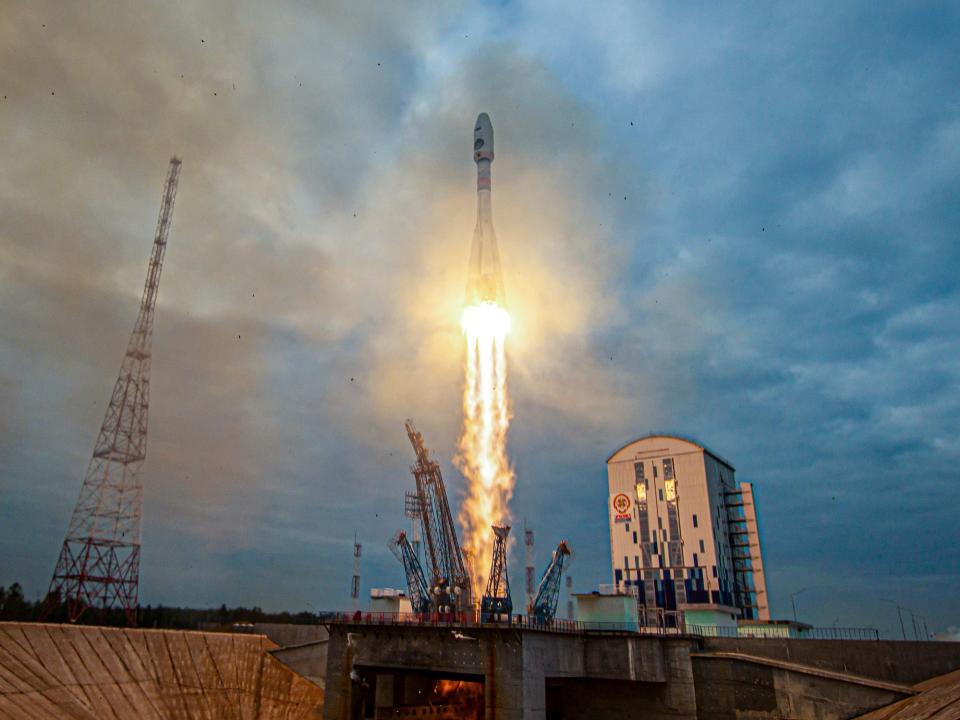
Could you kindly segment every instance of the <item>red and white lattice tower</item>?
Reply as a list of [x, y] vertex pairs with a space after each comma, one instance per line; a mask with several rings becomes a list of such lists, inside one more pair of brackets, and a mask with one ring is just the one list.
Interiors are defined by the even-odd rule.
[[362, 550], [362, 546], [358, 541], [355, 533], [354, 542], [353, 567], [353, 574], [351, 580], [351, 606], [354, 611], [359, 610], [360, 604], [359, 596], [360, 586], [360, 566]]
[[76, 622], [88, 607], [99, 610], [123, 609], [130, 625], [137, 623], [143, 486], [141, 472], [146, 453], [153, 318], [163, 260], [170, 228], [181, 165], [181, 161], [174, 157], [170, 162], [164, 188], [160, 212], [139, 313], [116, 381], [49, 588], [43, 616], [48, 615], [56, 604], [66, 602], [69, 621]]
[[526, 564], [525, 573], [526, 608], [529, 610], [533, 606], [535, 590], [534, 544], [534, 534], [533, 530], [528, 528], [525, 519], [524, 524], [525, 560]]

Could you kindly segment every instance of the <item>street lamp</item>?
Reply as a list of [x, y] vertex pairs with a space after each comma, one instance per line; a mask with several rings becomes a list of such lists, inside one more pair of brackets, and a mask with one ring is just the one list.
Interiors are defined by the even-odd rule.
[[919, 639], [921, 635], [925, 641], [930, 639], [925, 617], [920, 615], [916, 614], [911, 610], [911, 617], [913, 622], [914, 628], [915, 639]]
[[795, 597], [800, 594], [806, 591], [808, 588], [805, 587], [791, 594], [790, 597], [793, 611], [794, 621], [798, 623], [797, 614], [797, 610], [795, 601]]
[[894, 605], [897, 609], [899, 621], [901, 629], [903, 641], [907, 639], [906, 637], [902, 614], [902, 608], [900, 604], [892, 600], [886, 599], [881, 599], [881, 601]]

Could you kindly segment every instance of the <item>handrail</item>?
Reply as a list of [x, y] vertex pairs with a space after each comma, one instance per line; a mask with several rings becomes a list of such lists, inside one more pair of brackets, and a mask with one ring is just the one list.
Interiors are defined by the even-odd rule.
[[750, 625], [728, 626], [697, 625], [687, 624], [686, 627], [689, 634], [705, 637], [714, 637], [748, 639], [777, 639], [781, 638], [792, 639], [847, 640], [879, 640], [879, 630], [871, 627], [818, 627], [787, 625]]
[[507, 628], [569, 634], [597, 633], [665, 636], [691, 635], [705, 638], [716, 637], [730, 638], [872, 640], [880, 640], [877, 628], [861, 627], [814, 627], [786, 625], [756, 625], [722, 626], [688, 624], [680, 622], [658, 623], [645, 627], [635, 622], [597, 622], [561, 619], [556, 618], [548, 622], [538, 621], [535, 617], [526, 615], [512, 615], [509, 621], [483, 622], [478, 611], [443, 613], [399, 613], [355, 611], [323, 613], [321, 623], [330, 625], [410, 626], [444, 628]]
[[483, 622], [479, 612], [440, 613], [406, 613], [362, 612], [325, 613], [322, 622], [327, 624], [398, 626], [438, 627], [447, 628], [509, 628], [557, 633], [598, 633], [635, 634], [652, 632], [657, 635], [672, 631], [675, 635], [677, 630], [669, 628], [640, 628], [636, 623], [622, 622], [594, 622], [578, 621], [556, 618], [548, 622], [538, 621], [535, 617], [526, 615], [513, 615], [509, 622]]

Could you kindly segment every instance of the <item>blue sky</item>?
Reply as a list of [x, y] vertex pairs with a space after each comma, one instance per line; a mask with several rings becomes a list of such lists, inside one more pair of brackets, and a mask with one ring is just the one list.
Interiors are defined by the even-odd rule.
[[[176, 152], [185, 162], [157, 311], [141, 581], [143, 603], [329, 608], [347, 603], [353, 533], [364, 543], [363, 587], [400, 584], [401, 573], [385, 544], [403, 520], [402, 495], [412, 484], [403, 419], [413, 417], [442, 462], [456, 500], [463, 484], [450, 463], [458, 431], [462, 351], [458, 322], [474, 209], [471, 130], [477, 112], [489, 112], [495, 125], [494, 212], [515, 328], [510, 339], [515, 525], [525, 517], [538, 535], [538, 566], [562, 536], [576, 548], [575, 589], [610, 581], [604, 458], [624, 442], [654, 429], [694, 436], [731, 461], [757, 488], [773, 611], [787, 617], [794, 591], [802, 618], [820, 625], [869, 625], [900, 632], [889, 598], [925, 617], [931, 629], [958, 625], [960, 406], [958, 383], [960, 175], [960, 16], [948, 3], [568, 4], [427, 4], [405, 8], [375, 4], [158, 4], [139, 7], [14, 3], [0, 32], [0, 408], [0, 584], [20, 580], [32, 596], [45, 590], [136, 311], [167, 161]], [[512, 552], [514, 586], [521, 586], [521, 552]]]

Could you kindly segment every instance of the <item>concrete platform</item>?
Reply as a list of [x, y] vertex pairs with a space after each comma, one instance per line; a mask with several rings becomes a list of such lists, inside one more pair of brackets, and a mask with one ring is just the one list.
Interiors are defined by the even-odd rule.
[[293, 669], [314, 675], [319, 672], [321, 653], [326, 662], [326, 697], [324, 717], [330, 720], [418, 716], [412, 709], [420, 695], [443, 679], [482, 687], [482, 708], [477, 716], [489, 720], [521, 720], [676, 718], [723, 720], [807, 718], [838, 720], [854, 717], [916, 695], [916, 680], [960, 668], [960, 644], [798, 639], [736, 639], [641, 635], [624, 633], [565, 632], [505, 626], [404, 624], [344, 620], [330, 624], [328, 642], [302, 645], [295, 652], [277, 651]]

